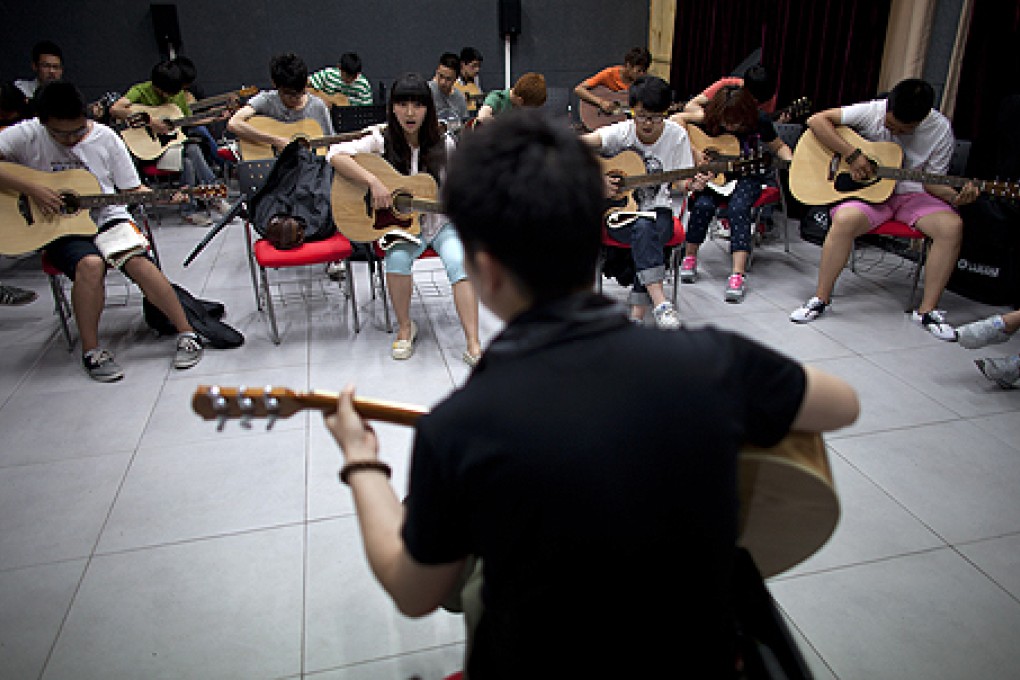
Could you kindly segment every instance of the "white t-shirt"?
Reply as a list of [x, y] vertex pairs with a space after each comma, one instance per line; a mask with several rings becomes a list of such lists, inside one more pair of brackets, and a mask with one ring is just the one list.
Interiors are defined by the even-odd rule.
[[[646, 170], [648, 174], [694, 167], [694, 162], [689, 139], [685, 129], [681, 125], [666, 119], [663, 131], [654, 144], [647, 145], [638, 140], [635, 121], [626, 120], [597, 129], [601, 142], [601, 154], [608, 156], [613, 156], [627, 149], [637, 152], [644, 160]], [[641, 211], [659, 207], [673, 208], [667, 183], [655, 186], [641, 187], [634, 189], [632, 194]]]
[[[327, 161], [337, 154], [343, 154], [353, 156], [359, 154], [370, 154], [383, 155], [385, 148], [385, 142], [382, 131], [382, 124], [370, 127], [371, 133], [356, 140], [331, 145], [326, 155]], [[423, 237], [426, 242], [430, 242], [445, 224], [449, 222], [449, 218], [441, 214], [426, 213], [421, 216], [420, 223]], [[415, 146], [412, 150], [410, 175], [418, 174], [420, 149]], [[447, 158], [451, 157], [455, 148], [455, 144], [452, 138], [448, 135], [444, 137], [446, 148]], [[445, 174], [440, 177], [441, 182]]]
[[[945, 174], [949, 168], [955, 144], [955, 139], [948, 119], [939, 112], [933, 109], [910, 135], [894, 135], [884, 125], [887, 108], [887, 100], [881, 99], [842, 107], [841, 112], [841, 123], [852, 128], [868, 141], [891, 141], [902, 147], [904, 153], [903, 168], [937, 174]], [[896, 183], [895, 193], [914, 193], [925, 191], [921, 183], [903, 180]]]
[[[0, 132], [0, 154], [7, 160], [41, 171], [54, 172], [72, 169], [85, 169], [96, 177], [103, 193], [114, 193], [119, 190], [127, 190], [139, 187], [141, 182], [126, 146], [114, 131], [102, 124], [90, 120], [91, 129], [86, 137], [73, 147], [67, 147], [57, 143], [38, 120], [33, 118], [8, 128]], [[131, 215], [125, 206], [107, 206], [91, 210], [91, 218], [100, 227], [115, 219], [131, 219]]]

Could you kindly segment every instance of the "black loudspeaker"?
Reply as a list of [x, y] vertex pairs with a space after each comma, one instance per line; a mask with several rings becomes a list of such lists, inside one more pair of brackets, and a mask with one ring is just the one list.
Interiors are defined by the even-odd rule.
[[501, 37], [509, 35], [515, 36], [521, 34], [521, 4], [520, 0], [499, 0], [499, 28]]
[[176, 4], [151, 4], [150, 8], [155, 36], [160, 53], [167, 59], [174, 58], [180, 51], [182, 41], [178, 19]]

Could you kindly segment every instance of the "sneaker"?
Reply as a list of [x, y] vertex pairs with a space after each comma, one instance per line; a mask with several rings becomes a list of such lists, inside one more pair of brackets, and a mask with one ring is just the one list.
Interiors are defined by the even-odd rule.
[[114, 359], [112, 354], [108, 351], [103, 349], [93, 349], [83, 355], [82, 360], [84, 368], [90, 377], [95, 380], [101, 382], [112, 382], [117, 381], [123, 378], [124, 374], [121, 368]]
[[203, 347], [197, 334], [193, 332], [180, 333], [177, 337], [176, 349], [173, 361], [173, 367], [176, 369], [186, 369], [195, 366], [201, 359], [203, 355]]
[[8, 285], [0, 284], [0, 305], [9, 306], [19, 306], [28, 304], [36, 300], [39, 295], [34, 291], [20, 288]]
[[829, 305], [816, 296], [811, 298], [799, 308], [793, 311], [790, 316], [791, 321], [797, 323], [807, 323], [813, 321], [825, 311]]
[[682, 283], [694, 283], [697, 277], [697, 259], [693, 256], [687, 256], [682, 259], [680, 270], [680, 279]]
[[659, 329], [674, 330], [679, 329], [681, 324], [679, 316], [673, 304], [665, 300], [653, 309], [653, 314], [656, 325]]
[[405, 360], [410, 358], [414, 352], [414, 345], [417, 334], [417, 328], [416, 323], [412, 320], [411, 325], [410, 339], [398, 339], [392, 343], [391, 352], [392, 358], [396, 360]]
[[220, 215], [221, 217], [229, 213], [232, 208], [231, 203], [225, 199], [219, 198], [211, 201], [209, 205], [210, 209]]
[[345, 270], [342, 262], [331, 262], [326, 265], [325, 271], [329, 279], [338, 282], [343, 280], [345, 275]]
[[948, 323], [944, 312], [939, 310], [933, 310], [922, 314], [915, 310], [912, 314], [913, 321], [917, 322], [936, 337], [942, 340], [952, 342], [957, 341], [957, 334], [955, 329]]
[[208, 226], [213, 222], [210, 218], [204, 214], [199, 212], [196, 212], [187, 214], [182, 217], [182, 221], [189, 225], [200, 226]]
[[729, 239], [731, 235], [729, 220], [725, 218], [719, 219], [715, 234], [718, 238]]
[[725, 301], [732, 303], [739, 303], [743, 301], [746, 293], [746, 284], [745, 275], [738, 273], [732, 273], [728, 279], [724, 297]]
[[1008, 389], [1018, 387], [1020, 383], [1020, 354], [1009, 357], [997, 358], [987, 358], [975, 360], [975, 364], [988, 379], [997, 383], [1001, 388]]
[[1001, 315], [994, 316], [967, 324], [956, 329], [959, 342], [966, 349], [977, 349], [992, 344], [1002, 343], [1008, 341], [1012, 334], [1007, 332]]

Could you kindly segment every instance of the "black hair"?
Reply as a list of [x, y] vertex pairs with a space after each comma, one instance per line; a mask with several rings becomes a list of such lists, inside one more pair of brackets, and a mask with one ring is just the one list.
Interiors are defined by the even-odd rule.
[[76, 86], [67, 81], [57, 80], [45, 84], [36, 93], [33, 100], [36, 115], [41, 123], [46, 123], [49, 119], [70, 120], [76, 120], [86, 116], [86, 106], [84, 98]]
[[197, 68], [194, 63], [190, 58], [183, 56], [179, 56], [174, 59], [172, 63], [176, 64], [180, 70], [183, 85], [184, 84], [193, 84], [197, 79]]
[[358, 54], [351, 52], [347, 52], [342, 54], [339, 60], [339, 68], [345, 73], [356, 76], [362, 72], [362, 62]]
[[624, 64], [628, 64], [634, 66], [642, 67], [646, 70], [648, 69], [651, 63], [651, 54], [646, 48], [640, 47], [634, 47], [627, 52], [624, 58]]
[[460, 72], [461, 61], [457, 54], [450, 52], [444, 52], [439, 59], [439, 65], [447, 67], [453, 70], [458, 76]]
[[896, 120], [904, 124], [912, 124], [921, 122], [931, 110], [934, 104], [934, 91], [931, 85], [923, 80], [915, 78], [909, 78], [898, 83], [888, 95], [887, 104], [887, 111], [892, 113]]
[[767, 69], [760, 64], [755, 64], [748, 68], [743, 75], [743, 87], [760, 103], [767, 102], [775, 93], [775, 80]]
[[0, 111], [9, 116], [13, 116], [20, 120], [28, 116], [28, 100], [20, 89], [11, 81], [0, 83]]
[[277, 89], [289, 89], [302, 92], [307, 86], [308, 70], [304, 61], [297, 55], [293, 53], [283, 53], [274, 56], [271, 61], [270, 68], [271, 80]]
[[152, 69], [150, 78], [153, 85], [160, 90], [168, 95], [175, 95], [181, 91], [185, 82], [180, 67], [172, 61], [164, 61], [155, 65]]
[[646, 111], [654, 113], [665, 113], [672, 102], [672, 92], [668, 83], [659, 77], [653, 76], [642, 76], [635, 80], [629, 88], [628, 97], [629, 105], [633, 107], [640, 103]]
[[442, 169], [446, 161], [445, 144], [439, 126], [436, 108], [428, 82], [423, 76], [417, 73], [407, 73], [395, 81], [390, 88], [389, 101], [387, 108], [387, 123], [384, 139], [385, 143], [383, 157], [401, 173], [410, 175], [412, 152], [393, 109], [395, 104], [410, 101], [421, 103], [426, 107], [426, 113], [419, 132], [419, 162], [429, 174], [439, 181]]
[[535, 303], [556, 299], [591, 287], [600, 246], [603, 205], [603, 183], [600, 167], [592, 151], [571, 129], [533, 109], [519, 109], [508, 112], [465, 136], [451, 162], [442, 194], [445, 213], [451, 218], [470, 257], [483, 250], [509, 270], [517, 282]]
[[483, 61], [482, 53], [477, 49], [473, 47], [464, 47], [460, 53], [459, 58], [462, 64], [476, 61], [481, 62]]
[[53, 42], [48, 40], [38, 41], [33, 47], [31, 54], [33, 64], [37, 64], [42, 55], [46, 54], [56, 56], [63, 62], [63, 54], [61, 48]]

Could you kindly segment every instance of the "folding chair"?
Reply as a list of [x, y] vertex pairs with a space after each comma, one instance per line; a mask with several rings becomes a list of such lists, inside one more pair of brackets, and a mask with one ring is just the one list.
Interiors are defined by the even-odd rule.
[[[667, 267], [672, 279], [672, 295], [671, 300], [674, 306], [677, 306], [679, 283], [679, 271], [681, 259], [679, 246], [683, 244], [686, 235], [682, 221], [679, 216], [674, 216], [673, 221], [674, 232], [671, 239], [665, 244], [670, 251]], [[603, 272], [609, 248], [628, 250], [631, 248], [630, 244], [618, 241], [612, 237], [612, 232], [603, 224], [602, 243], [596, 267], [596, 289], [601, 294], [603, 287]]]

